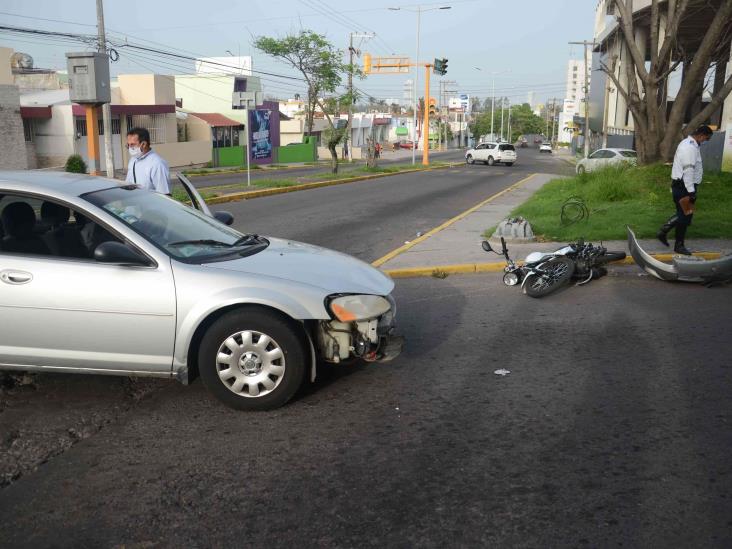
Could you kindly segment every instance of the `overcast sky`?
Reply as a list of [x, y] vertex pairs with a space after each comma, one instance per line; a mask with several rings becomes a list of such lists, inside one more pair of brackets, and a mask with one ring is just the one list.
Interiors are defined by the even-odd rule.
[[[124, 41], [196, 56], [225, 56], [227, 51], [254, 56], [254, 68], [281, 74], [294, 74], [291, 70], [251, 48], [252, 35], [282, 36], [306, 28], [325, 34], [336, 47], [346, 49], [350, 31], [374, 31], [378, 37], [362, 44], [361, 49], [376, 55], [402, 54], [413, 57], [415, 53], [416, 22], [415, 3], [386, 0], [364, 2], [325, 0], [209, 0], [195, 2], [183, 0], [105, 0], [105, 17], [110, 39], [119, 44]], [[582, 48], [567, 43], [592, 38], [596, 3], [592, 0], [455, 0], [442, 3], [425, 2], [422, 9], [451, 5], [451, 9], [422, 13], [420, 57], [424, 62], [440, 56], [448, 59], [448, 75], [443, 79], [457, 81], [456, 89], [482, 98], [491, 94], [490, 71], [508, 71], [496, 77], [496, 94], [509, 96], [512, 102], [526, 102], [528, 91], [535, 91], [538, 102], [553, 97], [564, 97], [567, 60], [582, 57]], [[91, 34], [96, 32], [95, 0], [3, 0], [0, 9], [0, 24], [70, 33]], [[32, 36], [17, 36], [1, 32], [0, 44], [28, 53], [35, 59], [37, 67], [65, 68], [64, 52], [84, 50], [84, 45]], [[155, 72], [170, 74], [193, 72], [193, 62], [161, 58], [119, 47], [120, 60], [113, 65], [113, 74]], [[376, 98], [402, 97], [405, 77], [398, 75], [373, 75], [356, 85]], [[264, 80], [265, 92], [285, 98], [301, 90], [296, 81]], [[432, 95], [437, 95], [437, 78], [433, 78]], [[393, 6], [403, 6], [402, 11], [390, 11]]]

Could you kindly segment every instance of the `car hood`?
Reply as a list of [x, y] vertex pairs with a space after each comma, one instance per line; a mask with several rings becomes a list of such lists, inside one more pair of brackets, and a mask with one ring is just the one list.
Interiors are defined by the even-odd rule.
[[378, 295], [389, 295], [395, 286], [392, 279], [370, 265], [351, 256], [324, 248], [293, 241], [267, 237], [270, 243], [267, 248], [256, 254], [238, 259], [206, 264], [210, 268], [274, 277], [321, 288], [329, 293], [358, 293]]

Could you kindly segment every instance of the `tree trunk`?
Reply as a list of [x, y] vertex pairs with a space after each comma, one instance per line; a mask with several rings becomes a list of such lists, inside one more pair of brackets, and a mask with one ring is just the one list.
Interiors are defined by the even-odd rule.
[[331, 154], [331, 173], [336, 174], [338, 173], [338, 166], [339, 166], [337, 153], [336, 148], [337, 143], [329, 142], [328, 147]]

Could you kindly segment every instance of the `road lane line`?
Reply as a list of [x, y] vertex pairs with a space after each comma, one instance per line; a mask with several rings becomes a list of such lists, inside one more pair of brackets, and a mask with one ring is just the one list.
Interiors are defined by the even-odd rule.
[[493, 195], [467, 210], [452, 218], [421, 236], [398, 248], [392, 251], [371, 263], [373, 267], [378, 267], [390, 260], [448, 227], [501, 196], [512, 191], [525, 183], [537, 174], [534, 173], [501, 191]]

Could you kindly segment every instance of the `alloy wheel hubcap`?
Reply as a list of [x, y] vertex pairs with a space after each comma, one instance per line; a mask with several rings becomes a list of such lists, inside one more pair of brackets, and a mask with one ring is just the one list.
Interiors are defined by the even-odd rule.
[[285, 356], [283, 350], [273, 338], [264, 333], [252, 330], [238, 332], [227, 337], [219, 347], [216, 358], [216, 369], [221, 382], [230, 390], [239, 396], [250, 398], [262, 397], [274, 391], [279, 385], [284, 377], [285, 369]]

